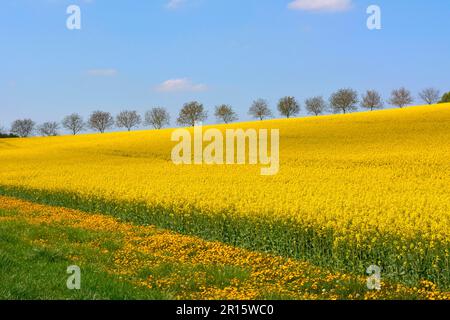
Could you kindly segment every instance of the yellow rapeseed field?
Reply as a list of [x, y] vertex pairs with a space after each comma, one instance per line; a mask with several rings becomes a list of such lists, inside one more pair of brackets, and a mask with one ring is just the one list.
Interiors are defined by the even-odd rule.
[[[74, 207], [83, 200], [86, 207], [90, 201], [94, 209], [102, 211], [101, 201], [114, 203], [104, 211], [120, 211], [120, 217], [136, 222], [149, 223], [258, 250], [271, 251], [289, 256], [308, 259], [314, 262], [349, 271], [363, 272], [371, 263], [383, 266], [386, 276], [406, 281], [430, 280], [449, 288], [450, 213], [450, 104], [352, 114], [232, 124], [228, 126], [213, 126], [221, 129], [230, 128], [280, 129], [280, 172], [274, 176], [260, 176], [260, 166], [242, 165], [174, 165], [171, 160], [171, 130], [23, 139], [0, 140], [0, 184], [4, 194], [27, 194], [27, 198], [59, 204]], [[144, 206], [149, 208], [148, 221], [144, 215], [134, 219]]]

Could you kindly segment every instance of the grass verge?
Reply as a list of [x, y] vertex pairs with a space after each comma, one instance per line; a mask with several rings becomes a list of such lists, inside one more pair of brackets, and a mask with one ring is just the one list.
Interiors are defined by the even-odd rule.
[[[257, 253], [216, 242], [207, 242], [196, 237], [182, 235], [158, 229], [152, 226], [138, 226], [122, 222], [108, 216], [91, 214], [59, 207], [40, 205], [17, 199], [0, 197], [0, 237], [1, 299], [307, 299], [450, 299], [449, 294], [438, 291], [434, 284], [424, 281], [419, 288], [409, 288], [402, 285], [383, 282], [381, 291], [369, 291], [366, 286], [366, 278], [342, 273], [334, 273], [307, 263], [272, 255]], [[66, 270], [69, 265], [78, 265], [81, 270], [81, 290], [69, 290], [66, 286], [67, 277]]]
[[374, 232], [377, 242], [373, 243], [370, 236], [358, 243], [344, 242], [336, 242], [337, 236], [333, 230], [321, 230], [296, 224], [291, 221], [280, 221], [276, 224], [267, 224], [264, 217], [250, 218], [244, 217], [228, 212], [218, 213], [213, 215], [205, 214], [193, 208], [189, 214], [178, 214], [164, 207], [150, 207], [140, 202], [121, 202], [92, 197], [84, 198], [75, 193], [55, 192], [0, 186], [0, 195], [11, 196], [43, 204], [61, 206], [93, 213], [101, 213], [138, 225], [153, 225], [182, 234], [197, 236], [209, 241], [216, 241], [250, 250], [275, 254], [290, 258], [308, 261], [315, 265], [335, 271], [363, 275], [369, 265], [379, 265], [383, 271], [383, 278], [413, 287], [418, 286], [423, 279], [437, 284], [442, 290], [450, 289], [449, 244], [434, 244], [421, 253], [416, 250], [418, 244], [427, 242], [418, 235], [416, 239], [403, 239]]

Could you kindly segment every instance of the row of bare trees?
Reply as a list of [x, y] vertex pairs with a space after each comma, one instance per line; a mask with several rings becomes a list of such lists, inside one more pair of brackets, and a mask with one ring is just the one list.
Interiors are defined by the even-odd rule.
[[143, 124], [147, 126], [151, 126], [156, 129], [160, 129], [170, 123], [170, 116], [166, 109], [158, 107], [156, 107], [145, 113], [144, 119], [135, 111], [126, 110], [119, 113], [115, 118], [108, 112], [100, 111], [96, 111], [91, 114], [87, 122], [85, 123], [82, 117], [77, 114], [72, 114], [64, 118], [62, 122], [63, 127], [68, 130], [74, 135], [88, 128], [103, 133], [107, 130], [112, 128], [115, 126], [119, 128], [123, 128], [129, 131]]
[[[143, 123], [146, 125], [152, 126], [156, 129], [160, 129], [164, 126], [169, 124], [170, 118], [169, 113], [163, 108], [154, 108], [145, 114], [144, 121], [136, 111], [123, 111], [114, 118], [109, 112], [100, 111], [96, 111], [91, 114], [86, 122], [81, 115], [75, 113], [65, 117], [61, 123], [62, 127], [75, 135], [85, 130], [90, 129], [103, 133], [115, 126], [119, 128], [124, 128], [129, 131], [133, 128], [137, 127]], [[36, 132], [43, 136], [57, 136], [61, 127], [58, 122], [46, 122], [37, 126], [35, 122], [30, 119], [22, 119], [12, 122], [10, 133], [20, 137], [28, 137]]]
[[[305, 100], [305, 108], [308, 113], [318, 116], [327, 112], [340, 113], [346, 113], [357, 110], [359, 106], [372, 111], [376, 109], [380, 109], [384, 107], [384, 102], [379, 92], [375, 90], [367, 90], [360, 99], [357, 92], [352, 89], [341, 89], [331, 95], [328, 102], [321, 96], [312, 97]], [[394, 106], [401, 108], [410, 105], [415, 101], [410, 91], [403, 87], [392, 91], [388, 103]], [[300, 105], [294, 97], [283, 97], [278, 103], [277, 108], [280, 114], [288, 118], [300, 114]], [[272, 117], [272, 113], [266, 100], [258, 99], [253, 104], [248, 113], [255, 118], [261, 120]], [[439, 90], [432, 88], [427, 88], [419, 93], [419, 97], [426, 103], [431, 105], [440, 101], [440, 94]], [[450, 102], [450, 92], [442, 97], [441, 102]]]
[[[170, 124], [170, 114], [165, 108], [157, 107], [146, 112], [143, 118], [135, 111], [126, 110], [121, 112], [114, 118], [109, 112], [99, 111], [93, 112], [86, 122], [79, 114], [75, 113], [65, 117], [61, 123], [55, 122], [46, 122], [37, 126], [35, 122], [30, 119], [17, 120], [12, 123], [10, 133], [15, 136], [27, 137], [36, 132], [43, 136], [57, 136], [61, 126], [75, 135], [87, 129], [91, 129], [102, 133], [114, 127], [123, 128], [129, 131], [141, 125], [150, 126], [156, 129], [160, 129]], [[305, 108], [308, 113], [317, 116], [329, 112], [345, 114], [357, 110], [359, 106], [365, 109], [372, 110], [384, 108], [384, 102], [380, 93], [375, 90], [368, 90], [360, 97], [355, 90], [347, 88], [339, 90], [332, 94], [327, 102], [322, 96], [311, 97], [305, 100]], [[195, 101], [183, 104], [176, 121], [179, 126], [193, 126], [198, 122], [204, 122], [208, 117], [208, 113], [200, 102]], [[288, 96], [280, 99], [277, 105], [277, 109], [280, 115], [289, 118], [296, 116], [300, 113], [301, 109], [300, 103], [293, 97]], [[267, 101], [263, 99], [257, 99], [252, 104], [248, 112], [253, 118], [261, 120], [273, 117], [273, 113]], [[401, 108], [412, 104], [414, 99], [410, 91], [405, 88], [401, 88], [392, 91], [388, 103]], [[230, 105], [223, 104], [215, 107], [214, 115], [219, 122], [228, 123], [238, 120], [238, 115]], [[419, 92], [419, 98], [429, 105], [439, 102], [450, 102], [450, 92], [445, 94], [440, 101], [440, 92], [432, 87]]]

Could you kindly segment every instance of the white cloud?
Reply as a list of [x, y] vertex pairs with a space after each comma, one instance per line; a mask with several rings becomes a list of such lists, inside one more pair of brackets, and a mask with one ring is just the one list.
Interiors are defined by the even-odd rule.
[[118, 71], [115, 69], [92, 69], [87, 71], [88, 75], [96, 77], [112, 77], [117, 75]]
[[169, 0], [169, 1], [166, 6], [169, 9], [177, 9], [183, 5], [186, 1], [187, 0]]
[[340, 11], [346, 11], [352, 8], [352, 0], [295, 0], [288, 4], [288, 8], [293, 10], [314, 11], [327, 11], [331, 12]]
[[206, 91], [208, 87], [204, 84], [196, 84], [192, 83], [192, 81], [186, 78], [181, 78], [183, 79], [172, 79], [165, 81], [161, 84], [156, 87], [155, 88], [156, 91], [161, 92], [197, 92]]

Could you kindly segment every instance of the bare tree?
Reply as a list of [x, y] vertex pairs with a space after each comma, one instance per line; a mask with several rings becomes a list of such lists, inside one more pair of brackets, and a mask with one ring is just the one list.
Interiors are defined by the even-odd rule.
[[255, 101], [254, 101], [252, 105], [249, 110], [249, 114], [255, 118], [258, 119], [263, 120], [266, 118], [272, 117], [272, 112], [269, 107], [267, 101], [263, 99], [259, 99]]
[[184, 104], [184, 105], [176, 122], [180, 125], [195, 126], [196, 123], [199, 122], [206, 120], [208, 116], [202, 104], [195, 101]]
[[91, 114], [91, 115], [89, 119], [89, 126], [94, 130], [96, 130], [102, 133], [103, 133], [114, 125], [114, 120], [110, 113], [108, 112], [96, 111]]
[[327, 105], [325, 101], [322, 96], [318, 96], [316, 97], [310, 98], [305, 101], [306, 111], [307, 109], [308, 113], [313, 114], [317, 116], [325, 112], [327, 108]]
[[223, 104], [219, 106], [216, 106], [215, 111], [215, 116], [218, 120], [223, 122], [227, 124], [234, 121], [238, 120], [237, 114], [235, 113], [233, 109], [230, 105]]
[[373, 90], [368, 90], [363, 97], [361, 104], [363, 108], [369, 109], [372, 111], [375, 109], [379, 109], [383, 108], [384, 103], [383, 102], [381, 96], [377, 91]]
[[41, 135], [46, 136], [56, 136], [58, 135], [59, 125], [57, 122], [46, 122], [44, 123], [38, 127], [38, 129]]
[[289, 118], [292, 116], [298, 115], [300, 111], [300, 105], [296, 100], [294, 97], [291, 97], [287, 96], [289, 97], [284, 97], [279, 100], [277, 107], [280, 114]]
[[410, 91], [402, 87], [402, 88], [395, 90], [392, 91], [391, 96], [389, 103], [400, 108], [402, 108], [413, 103], [414, 100], [412, 96]]
[[430, 105], [435, 104], [440, 100], [440, 91], [434, 88], [429, 88], [425, 89], [419, 93], [420, 98], [426, 103]]
[[133, 127], [137, 127], [141, 122], [141, 116], [136, 112], [138, 111], [122, 111], [117, 115], [116, 120], [116, 126], [120, 128], [126, 128], [129, 132]]
[[163, 108], [159, 107], [156, 107], [146, 112], [145, 117], [145, 125], [149, 125], [154, 127], [154, 128], [159, 130], [165, 126], [170, 124], [170, 116], [167, 110]]
[[75, 113], [65, 117], [62, 122], [63, 127], [70, 131], [73, 135], [75, 135], [85, 129], [85, 124], [82, 117]]
[[334, 112], [337, 113], [343, 112], [345, 114], [351, 111], [357, 110], [358, 96], [357, 92], [351, 89], [340, 89], [330, 97], [330, 104]]
[[33, 133], [35, 126], [35, 122], [34, 122], [30, 119], [24, 119], [22, 120], [16, 120], [12, 123], [11, 128], [11, 133], [19, 136], [20, 137], [28, 137]]

